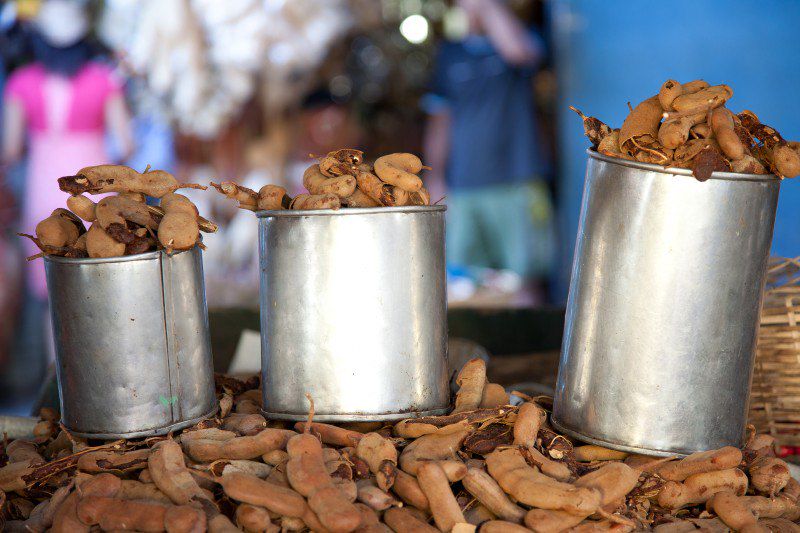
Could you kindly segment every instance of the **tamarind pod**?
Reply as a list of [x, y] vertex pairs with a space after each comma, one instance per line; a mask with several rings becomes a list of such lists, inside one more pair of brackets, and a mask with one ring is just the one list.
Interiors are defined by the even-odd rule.
[[288, 478], [286, 474], [286, 462], [284, 462], [275, 466], [268, 476], [266, 480], [274, 484], [288, 488], [291, 488]]
[[556, 461], [545, 456], [533, 447], [523, 449], [523, 454], [528, 462], [538, 467], [542, 473], [558, 481], [569, 481], [572, 476], [572, 473], [566, 464], [562, 462]]
[[611, 134], [612, 130], [610, 127], [595, 117], [587, 117], [578, 109], [572, 106], [569, 106], [570, 109], [580, 116], [583, 123], [584, 133], [591, 143], [594, 148], [598, 148], [601, 143]]
[[689, 132], [693, 134], [698, 138], [705, 139], [713, 137], [713, 131], [709, 125], [705, 122], [703, 122], [693, 126]]
[[596, 533], [603, 532], [626, 533], [634, 530], [635, 526], [632, 522], [628, 523], [620, 523], [617, 521], [605, 520], [595, 522], [593, 521], [588, 521], [567, 530], [570, 533]]
[[597, 146], [598, 153], [613, 157], [627, 157], [620, 151], [619, 144], [619, 130], [615, 129], [605, 136], [602, 139]]
[[160, 206], [165, 213], [181, 211], [193, 216], [196, 218], [199, 214], [197, 207], [187, 196], [172, 192], [164, 195], [160, 200]]
[[404, 191], [391, 185], [384, 183], [376, 176], [368, 170], [359, 169], [356, 175], [357, 187], [380, 205], [387, 206], [392, 206], [401, 205], [401, 200], [405, 199]]
[[399, 458], [399, 465], [402, 470], [412, 475], [416, 475], [419, 468], [423, 462], [447, 459], [454, 457], [456, 453], [460, 448], [469, 431], [467, 430], [463, 430], [444, 435], [436, 434], [425, 435], [415, 440], [410, 444], [404, 448]]
[[29, 461], [29, 465], [38, 465], [45, 462], [44, 458], [39, 454], [37, 446], [34, 442], [21, 439], [17, 439], [8, 443], [5, 449], [5, 453], [8, 459], [8, 463], [12, 463], [25, 461]]
[[273, 466], [277, 466], [278, 464], [285, 463], [288, 459], [288, 453], [283, 450], [274, 450], [262, 455], [262, 460], [266, 463]]
[[392, 491], [405, 503], [416, 508], [424, 511], [429, 510], [429, 501], [420, 487], [416, 478], [398, 469], [395, 481], [392, 487]]
[[141, 481], [131, 480], [122, 480], [120, 488], [114, 496], [116, 498], [128, 500], [151, 500], [169, 504], [173, 501], [165, 494], [153, 483], [146, 483]]
[[63, 502], [54, 515], [51, 531], [53, 533], [88, 533], [90, 528], [80, 519], [77, 513], [77, 506], [81, 498], [92, 497], [110, 497], [115, 495], [121, 487], [121, 481], [117, 477], [107, 473], [103, 473], [92, 477], [82, 483], [76, 483], [76, 488]]
[[96, 219], [96, 214], [95, 210], [96, 206], [95, 202], [83, 195], [69, 196], [66, 203], [69, 209], [83, 220], [87, 222], [94, 222]]
[[770, 173], [759, 160], [749, 154], [745, 154], [741, 159], [731, 161], [731, 170], [736, 173], [766, 175]]
[[[310, 424], [310, 432], [317, 436], [324, 444], [338, 446], [356, 446], [364, 435], [358, 432], [349, 430], [332, 425], [323, 423], [314, 422]], [[306, 422], [297, 422], [295, 425], [295, 431], [302, 431]]]
[[305, 499], [293, 489], [280, 486], [261, 479], [253, 475], [237, 472], [233, 472], [222, 476], [218, 480], [227, 496], [237, 501], [265, 508], [280, 515], [301, 518], [308, 510]]
[[118, 257], [123, 255], [125, 250], [125, 244], [117, 241], [110, 236], [106, 232], [96, 221], [90, 227], [86, 235], [86, 247], [89, 257], [96, 258]]
[[704, 109], [715, 108], [725, 104], [733, 95], [733, 91], [728, 85], [717, 85], [702, 89], [696, 92], [683, 94], [674, 99], [672, 103], [673, 108], [678, 111], [684, 111], [696, 109]]
[[628, 453], [610, 449], [595, 445], [585, 445], [576, 447], [573, 450], [573, 458], [578, 461], [586, 462], [599, 461], [622, 461], [629, 455]]
[[675, 161], [681, 163], [685, 163], [690, 161], [706, 148], [715, 148], [718, 146], [715, 139], [706, 139], [691, 139], [676, 149], [673, 156]]
[[[749, 451], [752, 457], [751, 461], [761, 457], [776, 456], [776, 450], [777, 444], [776, 440], [773, 436], [766, 434], [758, 434], [754, 433], [748, 440], [745, 446], [745, 450]], [[753, 113], [745, 111], [741, 114], [748, 113]]]
[[222, 428], [225, 430], [233, 431], [240, 435], [251, 436], [266, 428], [266, 419], [261, 415], [255, 413], [251, 414], [232, 413], [228, 417], [224, 418]]
[[800, 533], [800, 526], [792, 521], [782, 518], [774, 518], [772, 519], [759, 519], [759, 523], [769, 529], [773, 533]]
[[280, 531], [280, 527], [273, 523], [267, 510], [263, 508], [249, 504], [240, 504], [237, 508], [234, 515], [234, 519], [237, 526], [241, 528], [245, 531], [254, 532], [277, 533]]
[[486, 375], [486, 364], [484, 360], [480, 358], [474, 358], [467, 362], [460, 371], [456, 379], [456, 383], [460, 387], [456, 395], [454, 413], [477, 409], [480, 405], [484, 388], [487, 382]]
[[353, 480], [339, 477], [331, 477], [331, 482], [346, 498], [350, 503], [354, 503], [357, 499], [358, 495], [358, 486]]
[[656, 470], [659, 476], [670, 481], [682, 481], [692, 475], [700, 473], [733, 468], [738, 466], [742, 460], [742, 452], [737, 448], [731, 446], [727, 446], [720, 449], [694, 453], [678, 461], [670, 462], [663, 465]]
[[167, 212], [161, 220], [159, 224], [157, 233], [159, 242], [169, 251], [174, 250], [186, 250], [194, 247], [199, 237], [199, 228], [196, 217], [188, 213], [181, 211], [175, 212]]
[[[287, 517], [281, 517], [280, 522], [281, 527], [281, 531], [303, 531], [307, 528], [307, 524], [303, 520], [299, 518]], [[313, 531], [318, 531], [318, 530], [314, 528], [309, 528]], [[325, 531], [324, 528], [319, 531]]]
[[230, 181], [224, 181], [220, 183], [210, 182], [210, 185], [225, 196], [238, 202], [237, 207], [253, 211], [257, 210], [258, 200], [258, 192]]
[[768, 495], [772, 497], [784, 488], [788, 483], [791, 478], [791, 474], [787, 465], [784, 461], [775, 457], [760, 457], [753, 461], [748, 468], [751, 486], [757, 491]]
[[78, 239], [79, 235], [78, 228], [72, 223], [61, 216], [54, 214], [44, 219], [38, 223], [35, 229], [35, 235], [45, 246], [62, 247], [70, 245]]
[[258, 210], [280, 210], [288, 208], [291, 200], [286, 191], [283, 187], [268, 184], [262, 187], [258, 192], [257, 206]]
[[415, 439], [422, 436], [439, 432], [440, 428], [432, 424], [416, 423], [411, 419], [405, 419], [394, 425], [393, 430], [394, 435], [402, 438]]
[[794, 521], [800, 518], [800, 507], [788, 497], [778, 495], [777, 497], [754, 496], [742, 496], [741, 498], [747, 506], [759, 519], [764, 518], [785, 518]]
[[490, 408], [503, 406], [509, 404], [509, 396], [502, 385], [487, 382], [484, 388], [479, 406], [479, 408]]
[[490, 511], [499, 518], [516, 523], [520, 523], [525, 516], [526, 512], [518, 506], [510, 501], [496, 481], [488, 474], [481, 470], [473, 468], [469, 468], [466, 475], [462, 481], [463, 487]]
[[682, 84], [682, 94], [691, 94], [710, 87], [709, 83], [701, 79], [698, 79]]
[[797, 503], [800, 498], [800, 483], [796, 481], [792, 476], [790, 478], [785, 488], [781, 491], [781, 495], [787, 497], [791, 500]]
[[202, 185], [194, 184], [183, 184], [179, 182], [169, 173], [161, 170], [154, 170], [140, 174], [129, 167], [118, 165], [100, 165], [81, 169], [73, 176], [66, 176], [58, 179], [60, 190], [75, 195], [85, 193], [140, 193], [157, 198], [181, 188], [193, 188], [206, 189]]
[[151, 450], [145, 449], [140, 449], [121, 453], [105, 450], [97, 450], [82, 455], [78, 458], [77, 465], [78, 470], [90, 473], [113, 472], [127, 472], [141, 469], [147, 467], [147, 461]]
[[745, 154], [745, 149], [734, 129], [733, 115], [729, 110], [723, 107], [718, 107], [711, 112], [710, 119], [710, 125], [714, 133], [718, 143], [723, 152], [729, 158], [735, 160], [741, 159]]
[[357, 186], [352, 195], [343, 200], [344, 204], [353, 208], [367, 208], [380, 206], [381, 204], [365, 193], [359, 188]]
[[313, 195], [319, 195], [332, 194], [341, 199], [347, 198], [353, 194], [356, 188], [356, 180], [354, 176], [347, 174], [340, 175], [336, 177], [327, 177], [320, 172], [320, 165], [316, 164], [306, 169], [303, 175], [303, 186]]
[[674, 120], [667, 121], [661, 124], [658, 133], [658, 140], [665, 148], [674, 149], [678, 147], [687, 141], [692, 127], [705, 121], [706, 119], [706, 113], [697, 113], [699, 114], [686, 115]]
[[384, 522], [396, 533], [434, 533], [438, 530], [415, 516], [405, 508], [391, 508], [386, 511], [383, 516]]
[[335, 485], [325, 469], [321, 442], [311, 434], [304, 433], [293, 436], [289, 441], [286, 447], [290, 458], [286, 465], [286, 472], [290, 485], [301, 494], [308, 498], [308, 505], [317, 516], [326, 529], [334, 532], [343, 531], [351, 531], [359, 526], [360, 520], [359, 512], [353, 505]]
[[337, 210], [342, 206], [338, 196], [331, 194], [315, 195], [305, 194], [300, 194], [293, 199], [289, 207], [290, 209], [299, 210], [315, 210], [328, 209]]
[[664, 110], [668, 110], [672, 109], [672, 104], [675, 98], [684, 92], [683, 86], [675, 80], [670, 79], [663, 83], [659, 91], [658, 99], [661, 106]]
[[78, 257], [84, 257], [88, 256], [86, 245], [86, 241], [88, 232], [79, 236], [73, 245], [74, 250], [79, 254], [82, 252], [82, 255], [78, 255]]
[[757, 517], [753, 513], [742, 498], [730, 491], [720, 491], [713, 495], [708, 502], [708, 508], [714, 511], [724, 523], [736, 531], [749, 531], [754, 532], [758, 531], [769, 532], [767, 528], [758, 525]]
[[179, 444], [171, 439], [158, 442], [152, 449], [148, 458], [148, 468], [156, 486], [176, 504], [188, 504], [195, 498], [204, 499], [205, 495], [186, 467], [183, 453]]
[[358, 168], [363, 162], [363, 152], [358, 150], [350, 149], [341, 149], [335, 151], [329, 152], [325, 157], [321, 158], [319, 166], [322, 174], [331, 178], [350, 173]]
[[246, 460], [228, 460], [222, 470], [222, 476], [235, 472], [253, 475], [261, 479], [266, 479], [272, 471], [273, 467], [258, 461]]
[[133, 192], [120, 192], [118, 196], [140, 203], [146, 203], [146, 197], [143, 193]]
[[323, 447], [323, 459], [326, 464], [332, 461], [337, 461], [341, 460], [341, 454], [336, 449], [328, 447]]
[[481, 533], [530, 533], [530, 529], [528, 528], [512, 522], [500, 520], [490, 520], [481, 524], [478, 529]]
[[380, 519], [376, 511], [364, 503], [359, 502], [354, 504], [361, 516], [361, 522], [358, 531], [362, 531], [364, 527], [369, 527], [374, 526], [380, 523]]
[[51, 527], [55, 514], [60, 507], [69, 496], [75, 483], [70, 483], [57, 489], [48, 500], [43, 501], [34, 508], [29, 516], [24, 522], [24, 530], [33, 533], [42, 533]]
[[653, 139], [657, 139], [658, 135], [658, 128], [661, 121], [663, 110], [659, 102], [658, 96], [653, 96], [638, 104], [628, 115], [623, 123], [619, 133], [619, 148], [621, 152], [628, 153], [629, 149], [628, 145], [630, 140], [637, 137], [648, 135]]
[[198, 226], [200, 230], [206, 233], [213, 233], [218, 230], [218, 226], [213, 222], [208, 220], [201, 216], [198, 216], [197, 219]]
[[104, 530], [117, 529], [133, 529], [143, 531], [165, 531], [164, 525], [167, 506], [160, 503], [124, 500], [109, 497], [95, 496], [85, 496], [77, 503], [77, 516], [84, 524], [91, 525], [98, 524]]
[[359, 483], [357, 486], [357, 500], [365, 504], [376, 511], [383, 511], [391, 507], [401, 505], [400, 502], [391, 495], [385, 492], [375, 485], [370, 483]]
[[372, 432], [364, 435], [359, 441], [356, 447], [356, 455], [365, 461], [376, 478], [378, 486], [382, 491], [387, 491], [392, 485], [396, 477], [398, 453], [393, 443], [379, 434]]
[[203, 439], [194, 439], [182, 442], [184, 450], [191, 459], [200, 462], [207, 462], [222, 459], [253, 459], [273, 450], [285, 448], [290, 437], [297, 434], [293, 431], [270, 428], [266, 428], [254, 435], [239, 437], [224, 441], [218, 441]]
[[451, 489], [446, 476], [439, 464], [433, 461], [423, 463], [419, 468], [418, 475], [418, 484], [428, 499], [435, 523], [441, 531], [450, 531], [455, 524], [466, 522], [460, 507]]
[[515, 498], [518, 502], [543, 509], [562, 510], [575, 514], [590, 514], [596, 511], [600, 503], [601, 496], [599, 492], [591, 488], [579, 487], [553, 480], [528, 465], [519, 450], [515, 448], [498, 449], [486, 456], [486, 465], [490, 475], [494, 478], [504, 491]]
[[207, 428], [182, 432], [179, 438], [182, 445], [187, 443], [192, 440], [213, 440], [223, 442], [230, 440], [237, 437], [236, 432], [224, 430], [214, 427], [211, 428]]
[[414, 192], [419, 191], [422, 186], [422, 181], [417, 175], [423, 168], [422, 162], [416, 155], [408, 153], [395, 153], [378, 157], [373, 164], [375, 174], [384, 182], [409, 192]]
[[698, 181], [705, 181], [709, 179], [714, 172], [728, 172], [731, 168], [729, 161], [724, 157], [719, 149], [715, 146], [710, 146], [700, 151], [692, 160], [691, 167], [692, 173]]
[[95, 206], [96, 220], [106, 231], [109, 231], [109, 226], [113, 224], [118, 224], [125, 228], [126, 220], [155, 231], [159, 224], [158, 221], [153, 215], [146, 205], [120, 196], [111, 196], [101, 199]]
[[546, 421], [547, 413], [539, 406], [533, 402], [525, 402], [519, 408], [513, 428], [513, 444], [519, 446], [524, 446], [529, 448], [533, 448], [536, 442], [540, 426]]
[[467, 475], [467, 466], [461, 460], [453, 459], [448, 460], [441, 460], [437, 461], [440, 467], [442, 468], [450, 483], [455, 483], [462, 480]]
[[800, 173], [800, 155], [787, 145], [778, 145], [773, 148], [771, 154], [772, 161], [779, 174], [784, 177], [790, 178], [797, 177]]
[[748, 486], [747, 477], [738, 467], [725, 470], [699, 473], [689, 477], [683, 482], [668, 481], [657, 495], [658, 504], [662, 507], [668, 509], [677, 509], [687, 506], [705, 502], [718, 492], [729, 490], [738, 495], [744, 495]]
[[205, 533], [207, 530], [207, 522], [206, 517], [201, 510], [187, 506], [180, 506], [170, 505], [166, 507], [164, 519], [164, 529], [169, 533]]

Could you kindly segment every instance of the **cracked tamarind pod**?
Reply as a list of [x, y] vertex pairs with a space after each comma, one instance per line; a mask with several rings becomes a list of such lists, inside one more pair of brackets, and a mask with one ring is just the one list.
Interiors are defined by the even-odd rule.
[[622, 153], [634, 155], [637, 142], [640, 138], [648, 137], [644, 141], [655, 141], [658, 137], [658, 130], [662, 117], [663, 111], [657, 95], [646, 99], [633, 108], [624, 121], [619, 133], [619, 148]]
[[761, 122], [755, 114], [749, 111], [744, 111], [738, 115], [742, 124], [752, 136], [761, 141], [766, 149], [770, 164], [775, 172], [782, 177], [795, 177], [800, 175], [800, 156], [783, 138], [775, 129]]
[[363, 162], [363, 152], [355, 149], [340, 149], [328, 153], [325, 157], [321, 158], [319, 164], [320, 172], [325, 176], [331, 178], [346, 175], [354, 175], [358, 168]]
[[211, 186], [229, 198], [236, 200], [240, 209], [244, 209], [254, 211], [258, 209], [258, 192], [230, 181], [224, 181], [218, 184], [213, 182], [210, 183]]
[[177, 181], [170, 173], [160, 170], [151, 170], [140, 173], [129, 167], [120, 165], [99, 165], [80, 169], [74, 176], [66, 176], [58, 179], [60, 190], [75, 195], [86, 193], [96, 194], [105, 193], [138, 193], [157, 198], [181, 188], [193, 188], [206, 189], [200, 184], [183, 184]]
[[579, 115], [583, 122], [584, 132], [585, 134], [592, 144], [593, 148], [598, 149], [598, 148], [602, 141], [612, 133], [612, 129], [607, 125], [595, 117], [588, 117], [585, 115], [578, 109], [573, 106], [569, 106], [570, 109]]
[[128, 222], [153, 230], [157, 229], [159, 222], [153, 215], [146, 205], [127, 198], [116, 196], [109, 196], [100, 200], [95, 206], [96, 222], [100, 224], [107, 233], [120, 242], [127, 244], [132, 244], [136, 237], [129, 227]]

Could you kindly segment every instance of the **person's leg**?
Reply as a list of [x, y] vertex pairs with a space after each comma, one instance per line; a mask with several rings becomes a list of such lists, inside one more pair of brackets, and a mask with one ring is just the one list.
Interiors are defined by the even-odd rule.
[[552, 223], [552, 205], [548, 190], [544, 183], [537, 180], [525, 184], [493, 187], [491, 192], [487, 192], [483, 197], [484, 207], [483, 216], [497, 254], [497, 266], [518, 273], [524, 280], [529, 293], [525, 299], [541, 300], [541, 280], [551, 269], [555, 244]]
[[488, 266], [488, 259], [480, 239], [481, 234], [480, 223], [480, 195], [473, 191], [451, 191], [448, 195], [446, 203], [447, 207], [446, 250], [447, 262], [449, 266], [462, 268], [476, 266]]

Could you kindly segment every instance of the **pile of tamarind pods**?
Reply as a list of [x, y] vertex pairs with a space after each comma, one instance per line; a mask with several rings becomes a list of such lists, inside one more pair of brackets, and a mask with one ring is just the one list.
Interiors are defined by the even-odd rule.
[[[142, 174], [127, 166], [111, 165], [100, 165], [80, 169], [76, 175], [63, 177], [58, 180], [60, 189], [71, 194], [67, 201], [67, 209], [58, 208], [48, 217], [37, 224], [34, 235], [19, 234], [31, 239], [43, 253], [32, 256], [29, 260], [46, 254], [76, 258], [104, 258], [138, 254], [155, 250], [165, 249], [169, 252], [189, 249], [197, 245], [201, 246], [200, 231], [213, 232], [217, 230], [216, 225], [200, 216], [196, 207], [187, 197], [174, 191], [183, 188], [205, 188], [199, 185], [179, 183], [172, 175], [164, 171], [146, 169]], [[84, 194], [110, 194], [95, 202]], [[147, 197], [160, 199], [160, 205], [154, 206], [146, 204]], [[88, 231], [83, 222], [90, 223]]]
[[724, 107], [734, 92], [727, 84], [711, 86], [701, 79], [682, 84], [674, 80], [667, 80], [661, 87], [658, 94], [646, 99], [631, 109], [621, 128], [614, 130], [595, 117], [588, 117], [573, 107], [583, 120], [584, 130], [594, 149], [608, 156], [671, 167], [691, 169], [698, 180], [705, 181], [715, 172], [732, 172], [748, 174], [773, 174], [782, 178], [800, 176], [800, 144], [788, 142], [773, 128], [761, 122], [755, 113], [746, 110], [736, 114]]
[[253, 211], [290, 209], [303, 210], [330, 209], [336, 210], [342, 207], [363, 208], [385, 206], [417, 206], [430, 205], [430, 197], [418, 173], [427, 168], [416, 155], [408, 153], [395, 153], [378, 157], [372, 166], [366, 162], [362, 151], [354, 149], [340, 149], [328, 153], [304, 172], [303, 185], [309, 192], [291, 198], [283, 187], [268, 184], [256, 191], [229, 181], [210, 184], [218, 191], [228, 197], [237, 201], [239, 208]]
[[218, 375], [216, 381], [220, 407], [216, 416], [173, 435], [97, 444], [73, 436], [56, 422], [56, 413], [44, 409], [34, 439], [5, 442], [0, 460], [0, 518], [7, 532], [144, 531], [195, 532], [276, 532], [280, 531], [361, 532], [575, 532], [653, 530], [665, 533], [691, 531], [798, 531], [800, 486], [782, 460], [776, 457], [773, 438], [752, 433], [743, 449], [727, 447], [678, 458], [659, 458], [628, 454], [591, 445], [580, 445], [555, 432], [548, 422], [549, 399], [524, 397], [521, 405], [513, 407], [503, 387], [487, 382], [485, 362], [474, 358], [460, 371], [454, 409], [450, 414], [383, 423], [326, 424], [313, 421], [313, 400], [307, 421], [295, 423], [267, 420], [261, 415], [261, 394], [257, 377], [244, 381]]

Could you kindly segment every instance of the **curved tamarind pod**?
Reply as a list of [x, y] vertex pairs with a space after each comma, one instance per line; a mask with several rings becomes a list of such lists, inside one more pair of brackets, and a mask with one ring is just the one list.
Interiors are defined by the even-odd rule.
[[[218, 229], [218, 225], [215, 223], [199, 215], [197, 217], [197, 223], [200, 231], [207, 233], [215, 233]], [[165, 213], [164, 209], [160, 206], [154, 206], [148, 205], [147, 208], [160, 222], [161, 217], [163, 217]]]
[[418, 518], [406, 508], [391, 508], [386, 511], [383, 516], [384, 521], [395, 533], [436, 533], [438, 530]]
[[711, 87], [709, 83], [701, 79], [698, 79], [682, 84], [682, 94], [688, 94], [695, 93], [706, 88]]
[[71, 196], [67, 199], [67, 207], [74, 213], [83, 220], [87, 222], [94, 222], [96, 219], [96, 211], [95, 213], [96, 206], [95, 202], [83, 195], [77, 195]]
[[742, 460], [742, 452], [737, 448], [728, 446], [719, 449], [702, 452], [697, 452], [677, 461], [667, 463], [659, 467], [656, 471], [661, 478], [670, 481], [682, 481], [692, 475], [700, 473], [733, 468], [739, 465]]
[[124, 255], [126, 245], [111, 237], [102, 227], [98, 222], [92, 224], [87, 233], [86, 240], [86, 247], [89, 257], [94, 258], [101, 258], [118, 257]]
[[357, 186], [352, 195], [342, 200], [343, 203], [349, 207], [356, 208], [367, 208], [380, 206], [381, 204], [365, 193], [359, 188]]
[[357, 444], [356, 451], [356, 455], [367, 463], [371, 471], [376, 477], [378, 487], [383, 491], [388, 491], [396, 480], [397, 472], [398, 453], [393, 443], [379, 434], [372, 432], [364, 435]]
[[394, 186], [384, 183], [375, 175], [370, 171], [368, 165], [362, 165], [356, 175], [357, 184], [359, 188], [370, 197], [381, 205], [386, 206], [392, 206], [403, 205], [405, 198], [406, 192]]
[[160, 205], [164, 212], [177, 211], [183, 211], [197, 217], [200, 215], [195, 204], [185, 196], [177, 193], [168, 193], [161, 198]]
[[141, 174], [129, 167], [120, 165], [99, 165], [80, 169], [74, 176], [65, 176], [58, 179], [59, 187], [62, 191], [75, 195], [85, 193], [138, 193], [157, 198], [181, 188], [194, 188], [205, 189], [205, 187], [198, 184], [183, 184], [177, 181], [170, 173], [160, 170], [153, 170]]
[[140, 203], [146, 203], [146, 197], [143, 193], [133, 192], [120, 192], [118, 196]]
[[258, 192], [258, 197], [257, 206], [259, 210], [277, 210], [288, 209], [291, 202], [291, 199], [284, 188], [276, 185], [264, 185]]
[[675, 149], [687, 141], [692, 127], [705, 121], [706, 119], [706, 113], [698, 113], [696, 114], [683, 116], [677, 119], [662, 123], [658, 132], [658, 141], [666, 148], [671, 149]]
[[374, 164], [374, 170], [376, 175], [383, 181], [409, 192], [414, 192], [419, 191], [422, 186], [422, 181], [417, 175], [423, 168], [422, 162], [416, 155], [408, 153], [395, 153], [379, 157]]
[[205, 495], [186, 467], [184, 456], [180, 445], [172, 439], [167, 439], [156, 444], [152, 449], [148, 458], [148, 468], [156, 486], [176, 504], [188, 504], [195, 498], [205, 499]]
[[713, 495], [708, 502], [707, 507], [717, 514], [720, 519], [728, 526], [735, 531], [744, 531], [748, 533], [752, 533], [759, 532], [768, 533], [769, 529], [758, 524], [758, 520], [756, 516], [748, 506], [745, 500], [731, 491], [721, 491]]
[[309, 510], [304, 498], [295, 490], [262, 480], [252, 475], [236, 472], [223, 475], [218, 481], [227, 495], [234, 500], [262, 507], [284, 516], [302, 518]]
[[718, 143], [723, 152], [729, 159], [738, 160], [742, 158], [745, 154], [745, 148], [735, 130], [733, 116], [731, 112], [723, 106], [712, 110], [710, 117], [710, 125], [714, 133]]
[[664, 110], [668, 110], [672, 109], [672, 103], [675, 98], [683, 94], [683, 86], [675, 80], [670, 79], [665, 82], [662, 85], [658, 95], [659, 103]]
[[153, 230], [158, 228], [159, 222], [152, 214], [146, 205], [120, 196], [111, 196], [101, 199], [96, 205], [95, 210], [97, 221], [107, 233], [117, 240], [129, 245], [134, 239], [133, 233], [127, 226], [128, 221]]
[[749, 111], [744, 111], [738, 115], [742, 124], [748, 131], [751, 135], [763, 143], [768, 152], [771, 164], [775, 172], [783, 177], [795, 177], [800, 175], [800, 154], [793, 150], [780, 134], [773, 128], [760, 122], [755, 114]]
[[211, 182], [210, 185], [218, 191], [227, 197], [236, 200], [239, 208], [253, 211], [257, 210], [258, 198], [258, 192], [230, 181], [224, 181], [220, 183]]
[[454, 413], [473, 410], [478, 408], [482, 398], [483, 390], [487, 382], [486, 375], [486, 364], [484, 360], [479, 358], [474, 358], [469, 361], [463, 366], [456, 379], [459, 389], [456, 394]]
[[705, 502], [718, 492], [730, 490], [739, 495], [745, 495], [748, 485], [748, 478], [742, 471], [737, 468], [694, 474], [682, 482], [670, 481], [666, 483], [659, 493], [657, 498], [659, 506], [668, 509], [677, 509], [687, 506]]
[[483, 470], [474, 468], [469, 468], [466, 476], [462, 482], [465, 489], [496, 516], [501, 519], [510, 521], [516, 523], [520, 523], [525, 516], [526, 512], [510, 500], [502, 489], [492, 477]]
[[299, 210], [311, 210], [328, 209], [337, 210], [342, 206], [338, 196], [331, 194], [316, 195], [304, 194], [300, 194], [294, 198], [290, 205], [290, 209]]
[[317, 195], [332, 194], [340, 198], [346, 198], [352, 195], [356, 188], [356, 179], [352, 175], [346, 174], [331, 178], [327, 177], [320, 172], [320, 165], [312, 165], [304, 172], [303, 179], [303, 186], [313, 195]]
[[728, 85], [717, 85], [702, 89], [696, 92], [683, 94], [674, 99], [671, 106], [676, 110], [680, 112], [692, 110], [711, 109], [722, 106], [728, 100], [733, 96], [733, 91]]
[[659, 101], [658, 96], [653, 96], [641, 102], [629, 113], [620, 129], [619, 136], [619, 148], [622, 153], [631, 153], [631, 139], [641, 137], [646, 135], [655, 140], [658, 136], [658, 130], [662, 117], [663, 109]]
[[437, 526], [443, 531], [451, 531], [455, 524], [467, 522], [453, 493], [445, 473], [437, 462], [432, 461], [421, 464], [418, 473], [418, 480], [420, 487], [430, 502], [430, 508]]

